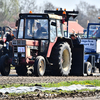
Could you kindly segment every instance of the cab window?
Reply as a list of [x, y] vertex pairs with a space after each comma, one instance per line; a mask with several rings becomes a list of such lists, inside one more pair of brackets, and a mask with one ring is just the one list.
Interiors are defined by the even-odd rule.
[[89, 28], [89, 35], [88, 33], [89, 37], [90, 38], [100, 38], [100, 25], [90, 25]]
[[56, 37], [56, 21], [55, 20], [51, 20], [50, 23], [50, 42], [54, 42]]
[[57, 29], [58, 37], [62, 37], [62, 33], [60, 20], [57, 20]]
[[24, 19], [21, 19], [20, 22], [18, 34], [18, 38], [23, 38], [23, 34], [24, 26]]

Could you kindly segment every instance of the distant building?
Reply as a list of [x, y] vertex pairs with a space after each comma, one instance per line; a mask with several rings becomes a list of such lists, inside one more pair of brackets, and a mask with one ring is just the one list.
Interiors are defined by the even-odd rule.
[[[84, 28], [79, 24], [78, 25], [77, 21], [69, 21], [68, 24], [68, 33], [71, 34], [73, 33], [82, 35], [83, 33]], [[65, 24], [64, 31], [67, 31], [67, 26], [66, 28], [67, 24], [66, 22]]]

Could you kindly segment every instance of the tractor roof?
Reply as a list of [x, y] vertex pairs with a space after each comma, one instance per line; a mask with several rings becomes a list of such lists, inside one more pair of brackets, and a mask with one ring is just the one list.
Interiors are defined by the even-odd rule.
[[36, 17], [41, 18], [49, 18], [48, 14], [40, 13], [20, 13], [19, 16], [21, 18], [38, 18]]
[[48, 14], [49, 16], [49, 18], [54, 19], [62, 19], [62, 16], [60, 16], [53, 14]]
[[71, 17], [75, 18], [78, 14], [80, 12], [76, 11], [72, 11], [58, 10], [60, 11], [56, 10], [45, 10], [44, 13], [31, 13], [33, 12], [29, 13], [20, 13], [19, 16], [21, 18], [37, 18], [35, 17], [40, 18], [46, 18], [59, 19], [65, 18], [65, 21], [68, 21], [70, 17]]
[[55, 14], [51, 14], [41, 13], [31, 13], [33, 14], [27, 13], [20, 13], [19, 16], [21, 18], [37, 18], [35, 17], [42, 18], [47, 18], [56, 19], [60, 19], [61, 21], [62, 17], [63, 16], [59, 16]]
[[50, 14], [55, 14], [60, 16], [65, 17], [65, 21], [68, 21], [70, 17], [71, 17], [75, 18], [78, 14], [80, 12], [76, 11], [72, 10], [74, 11], [71, 11], [61, 10], [63, 9], [59, 10], [60, 11], [56, 10], [46, 10], [43, 12]]

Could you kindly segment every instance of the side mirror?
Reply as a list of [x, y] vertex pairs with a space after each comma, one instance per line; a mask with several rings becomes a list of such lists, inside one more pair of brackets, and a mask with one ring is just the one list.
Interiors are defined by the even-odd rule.
[[51, 25], [56, 26], [56, 22], [51, 22]]
[[15, 26], [17, 27], [19, 23], [19, 19], [17, 20], [16, 21]]

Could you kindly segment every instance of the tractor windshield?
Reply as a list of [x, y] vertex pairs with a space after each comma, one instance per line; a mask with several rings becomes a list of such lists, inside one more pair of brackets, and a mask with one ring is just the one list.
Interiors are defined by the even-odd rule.
[[100, 38], [100, 25], [90, 25], [89, 28], [89, 35], [88, 33], [89, 37], [90, 38]]
[[[46, 19], [26, 19], [25, 22], [23, 18], [22, 20], [21, 18], [20, 23], [18, 34], [18, 38], [33, 39], [33, 38], [38, 39], [48, 39], [48, 20]], [[25, 28], [24, 26], [25, 24]]]

